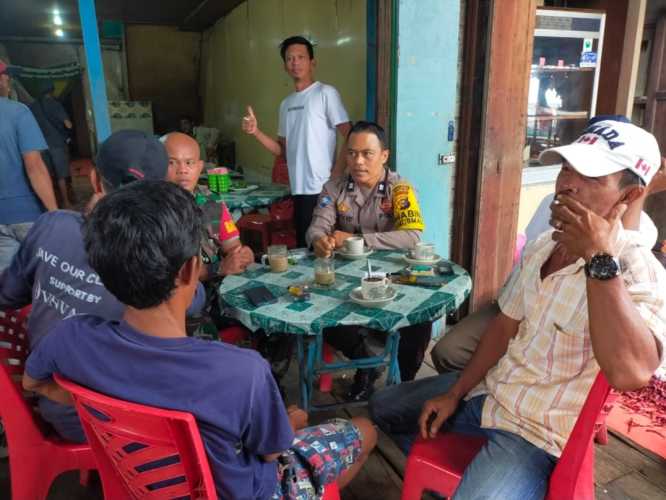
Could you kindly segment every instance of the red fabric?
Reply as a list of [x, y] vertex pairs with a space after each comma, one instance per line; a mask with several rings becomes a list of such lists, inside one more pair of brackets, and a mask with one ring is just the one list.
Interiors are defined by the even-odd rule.
[[223, 328], [218, 332], [220, 341], [236, 345], [238, 345], [243, 341], [247, 340], [249, 332], [248, 330], [240, 326], [233, 326], [231, 327]]
[[240, 233], [225, 203], [221, 203], [221, 208], [219, 230], [219, 241], [224, 242], [239, 237]]
[[289, 185], [289, 177], [288, 168], [285, 156], [279, 156], [275, 158], [271, 178], [272, 182], [278, 184]]
[[9, 461], [12, 498], [45, 500], [53, 480], [63, 472], [71, 470], [80, 470], [82, 484], [86, 483], [88, 470], [97, 468], [91, 448], [88, 444], [76, 444], [63, 441], [53, 436], [46, 437], [42, 430], [45, 426], [24, 397], [20, 382], [28, 352], [28, 339], [24, 321], [29, 313], [29, 307], [19, 311], [5, 311], [0, 313], [0, 414], [5, 430], [9, 447]]
[[[427, 489], [448, 497], [453, 495], [467, 466], [485, 443], [485, 439], [452, 433], [442, 433], [434, 439], [425, 441], [417, 438], [407, 461], [402, 496], [402, 500], [420, 500], [423, 490]], [[551, 476], [546, 500], [573, 498], [581, 500], [594, 500], [594, 452], [592, 441], [596, 420], [604, 405], [610, 391], [610, 387], [602, 373], [598, 374], [560, 458]]]
[[[187, 496], [201, 500], [214, 500], [218, 498], [205, 449], [194, 416], [190, 413], [160, 409], [112, 398], [77, 385], [56, 375], [56, 382], [72, 394], [83, 428], [98, 463], [105, 498], [175, 498]], [[157, 468], [153, 467], [141, 471], [141, 466], [174, 456], [179, 456], [179, 462]], [[186, 481], [152, 490], [155, 483], [185, 476]], [[138, 440], [146, 447], [128, 454], [128, 448]]]

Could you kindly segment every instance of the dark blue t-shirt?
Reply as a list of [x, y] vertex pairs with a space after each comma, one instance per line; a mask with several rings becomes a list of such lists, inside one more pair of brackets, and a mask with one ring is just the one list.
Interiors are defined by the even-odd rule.
[[[0, 277], [0, 307], [19, 308], [32, 303], [32, 310], [27, 322], [31, 348], [35, 347], [58, 321], [79, 314], [94, 314], [109, 320], [120, 320], [126, 307], [103, 286], [96, 272], [90, 267], [85, 250], [81, 228], [83, 217], [80, 213], [60, 210], [44, 214], [35, 222], [9, 266]], [[204, 306], [205, 292], [201, 283], [189, 312], [195, 314]]]
[[0, 224], [15, 224], [35, 221], [44, 210], [43, 206], [33, 190], [26, 173], [23, 162], [23, 154], [33, 151], [47, 150], [47, 144], [33, 115], [25, 105], [0, 96]]
[[219, 497], [226, 499], [268, 499], [275, 490], [277, 479], [276, 462], [265, 463], [260, 456], [285, 450], [291, 446], [293, 434], [283, 402], [268, 365], [257, 352], [218, 342], [185, 337], [159, 338], [143, 334], [124, 322], [110, 322], [86, 314], [60, 322], [30, 355], [26, 365], [27, 374], [36, 380], [45, 380], [58, 373], [77, 383], [114, 397], [151, 406], [190, 412], [197, 420], [214, 476]]

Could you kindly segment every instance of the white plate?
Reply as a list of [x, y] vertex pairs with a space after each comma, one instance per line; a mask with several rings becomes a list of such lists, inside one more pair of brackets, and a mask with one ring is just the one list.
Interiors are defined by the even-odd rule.
[[253, 190], [258, 189], [259, 185], [249, 185], [243, 188], [229, 187], [229, 191], [236, 193], [241, 193], [248, 192]]
[[334, 251], [344, 259], [353, 260], [362, 259], [366, 258], [373, 253], [373, 250], [365, 246], [365, 250], [363, 253], [355, 254], [349, 254], [342, 249]]
[[406, 262], [412, 265], [433, 265], [437, 263], [443, 258], [436, 254], [430, 260], [424, 259], [418, 259], [412, 258], [407, 254], [403, 255], [403, 257]]
[[356, 303], [365, 307], [370, 307], [377, 308], [382, 307], [387, 304], [394, 300], [397, 295], [397, 291], [393, 287], [389, 287], [388, 291], [389, 293], [387, 297], [376, 299], [367, 299], [363, 298], [362, 294], [361, 287], [357, 287], [351, 291], [349, 296], [352, 301]]

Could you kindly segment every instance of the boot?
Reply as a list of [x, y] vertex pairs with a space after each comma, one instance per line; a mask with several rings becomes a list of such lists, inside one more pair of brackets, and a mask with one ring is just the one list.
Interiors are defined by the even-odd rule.
[[358, 369], [355, 374], [353, 383], [351, 388], [345, 396], [348, 401], [363, 401], [368, 400], [374, 391], [374, 383], [380, 376], [382, 370], [377, 368], [372, 368], [368, 369]]

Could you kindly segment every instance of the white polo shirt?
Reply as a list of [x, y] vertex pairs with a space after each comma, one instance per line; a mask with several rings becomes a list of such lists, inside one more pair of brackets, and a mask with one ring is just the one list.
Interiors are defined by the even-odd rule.
[[335, 162], [336, 126], [350, 121], [339, 94], [334, 87], [316, 81], [304, 90], [293, 93], [283, 100], [280, 106], [278, 135], [286, 139], [286, 155], [289, 173], [291, 194], [320, 194], [324, 183], [330, 178], [331, 170]]

